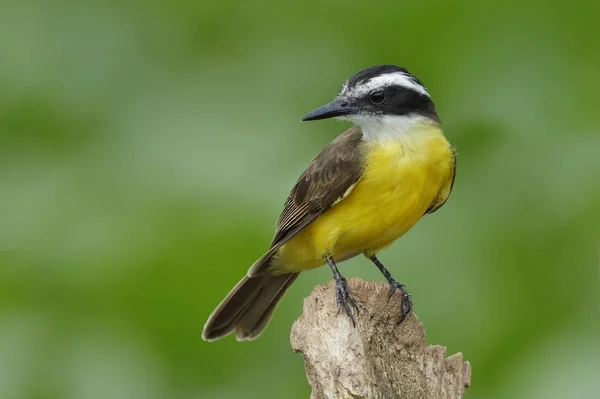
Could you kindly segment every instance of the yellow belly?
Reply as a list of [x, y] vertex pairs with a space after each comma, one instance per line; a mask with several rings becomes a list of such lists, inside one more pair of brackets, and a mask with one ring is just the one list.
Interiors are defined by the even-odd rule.
[[363, 175], [349, 194], [282, 247], [276, 255], [275, 272], [303, 271], [325, 264], [324, 257], [329, 254], [338, 262], [363, 253], [369, 257], [389, 245], [409, 230], [424, 214], [440, 191], [452, 178], [454, 161], [451, 148], [439, 128], [433, 126], [398, 140], [365, 142], [365, 169]]

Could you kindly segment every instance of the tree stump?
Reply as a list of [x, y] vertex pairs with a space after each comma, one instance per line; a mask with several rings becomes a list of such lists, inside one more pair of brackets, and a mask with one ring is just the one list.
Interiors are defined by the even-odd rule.
[[355, 311], [356, 327], [342, 310], [339, 315], [335, 297], [335, 285], [333, 281], [326, 285], [317, 286], [309, 297], [304, 300], [303, 314], [294, 323], [291, 333], [291, 344], [295, 352], [301, 353], [304, 358], [307, 377], [312, 389], [311, 399], [330, 399], [357, 398], [376, 399], [409, 398], [422, 399], [462, 398], [471, 381], [471, 368], [469, 363], [463, 360], [461, 352], [445, 358], [446, 348], [438, 345], [427, 346], [424, 327], [412, 313], [399, 325], [401, 296], [397, 291], [388, 303], [389, 286], [382, 282], [368, 282], [358, 279], [349, 279], [348, 283], [350, 291], [359, 306], [359, 315]]

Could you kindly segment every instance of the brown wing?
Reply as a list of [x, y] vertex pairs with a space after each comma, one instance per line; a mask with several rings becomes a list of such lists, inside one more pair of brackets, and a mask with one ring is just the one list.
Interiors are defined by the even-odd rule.
[[456, 173], [456, 151], [452, 146], [453, 164], [452, 173], [452, 177], [449, 181], [440, 191], [428, 209], [427, 208], [426, 214], [432, 214], [444, 205], [450, 195], [454, 184]]
[[316, 219], [333, 205], [348, 195], [361, 176], [363, 169], [361, 139], [362, 141], [362, 132], [360, 128], [355, 126], [340, 135], [323, 149], [311, 162], [299, 178], [287, 199], [282, 212], [278, 219], [276, 231], [269, 251], [250, 268], [248, 276], [259, 274], [268, 264], [268, 260], [277, 249]]

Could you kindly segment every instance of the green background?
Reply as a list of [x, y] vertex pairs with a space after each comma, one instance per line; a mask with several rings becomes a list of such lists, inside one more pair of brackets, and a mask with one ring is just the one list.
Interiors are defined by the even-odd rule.
[[[461, 350], [474, 368], [469, 398], [600, 398], [599, 260], [600, 256], [600, 35], [598, 2], [468, 1], [321, 2], [159, 1], [155, 2], [3, 0], [0, 11], [0, 399], [308, 398], [302, 359], [289, 348], [289, 330], [311, 288], [332, 278], [326, 267], [303, 275], [288, 293], [266, 332], [255, 342], [238, 343], [231, 337], [211, 344], [201, 341], [201, 329], [210, 312], [268, 246], [276, 219], [290, 187], [312, 157], [348, 125], [332, 121], [300, 123], [301, 116], [332, 98], [347, 77], [370, 65], [389, 62], [406, 66], [426, 84], [437, 105], [448, 139], [459, 149], [458, 172], [453, 194], [442, 210], [425, 218], [401, 240], [380, 255], [383, 262], [412, 292], [418, 317], [425, 323], [429, 342], [447, 345], [450, 354]], [[377, 270], [361, 257], [341, 265], [343, 275], [382, 280]]]

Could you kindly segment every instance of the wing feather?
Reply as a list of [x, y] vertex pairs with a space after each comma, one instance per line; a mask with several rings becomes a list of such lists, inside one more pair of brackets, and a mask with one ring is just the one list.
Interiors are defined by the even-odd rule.
[[447, 185], [444, 186], [440, 191], [430, 206], [426, 211], [425, 214], [432, 214], [443, 206], [449, 197], [451, 193], [454, 184], [456, 173], [456, 151], [452, 146], [453, 163], [452, 172], [452, 176]]
[[320, 152], [311, 162], [307, 168], [302, 174], [288, 197], [283, 210], [278, 220], [276, 232], [271, 246], [275, 246], [285, 239], [289, 241], [291, 231], [297, 232], [299, 226], [305, 227], [349, 193], [350, 189], [358, 180], [362, 174], [363, 166], [361, 149], [362, 133], [359, 127], [355, 126], [340, 135]]
[[268, 260], [276, 251], [279, 247], [287, 242], [335, 204], [348, 195], [363, 173], [362, 138], [362, 132], [360, 128], [355, 126], [340, 135], [322, 150], [311, 162], [299, 178], [289, 195], [278, 219], [276, 231], [269, 251], [253, 265], [248, 275], [258, 275], [268, 267]]

